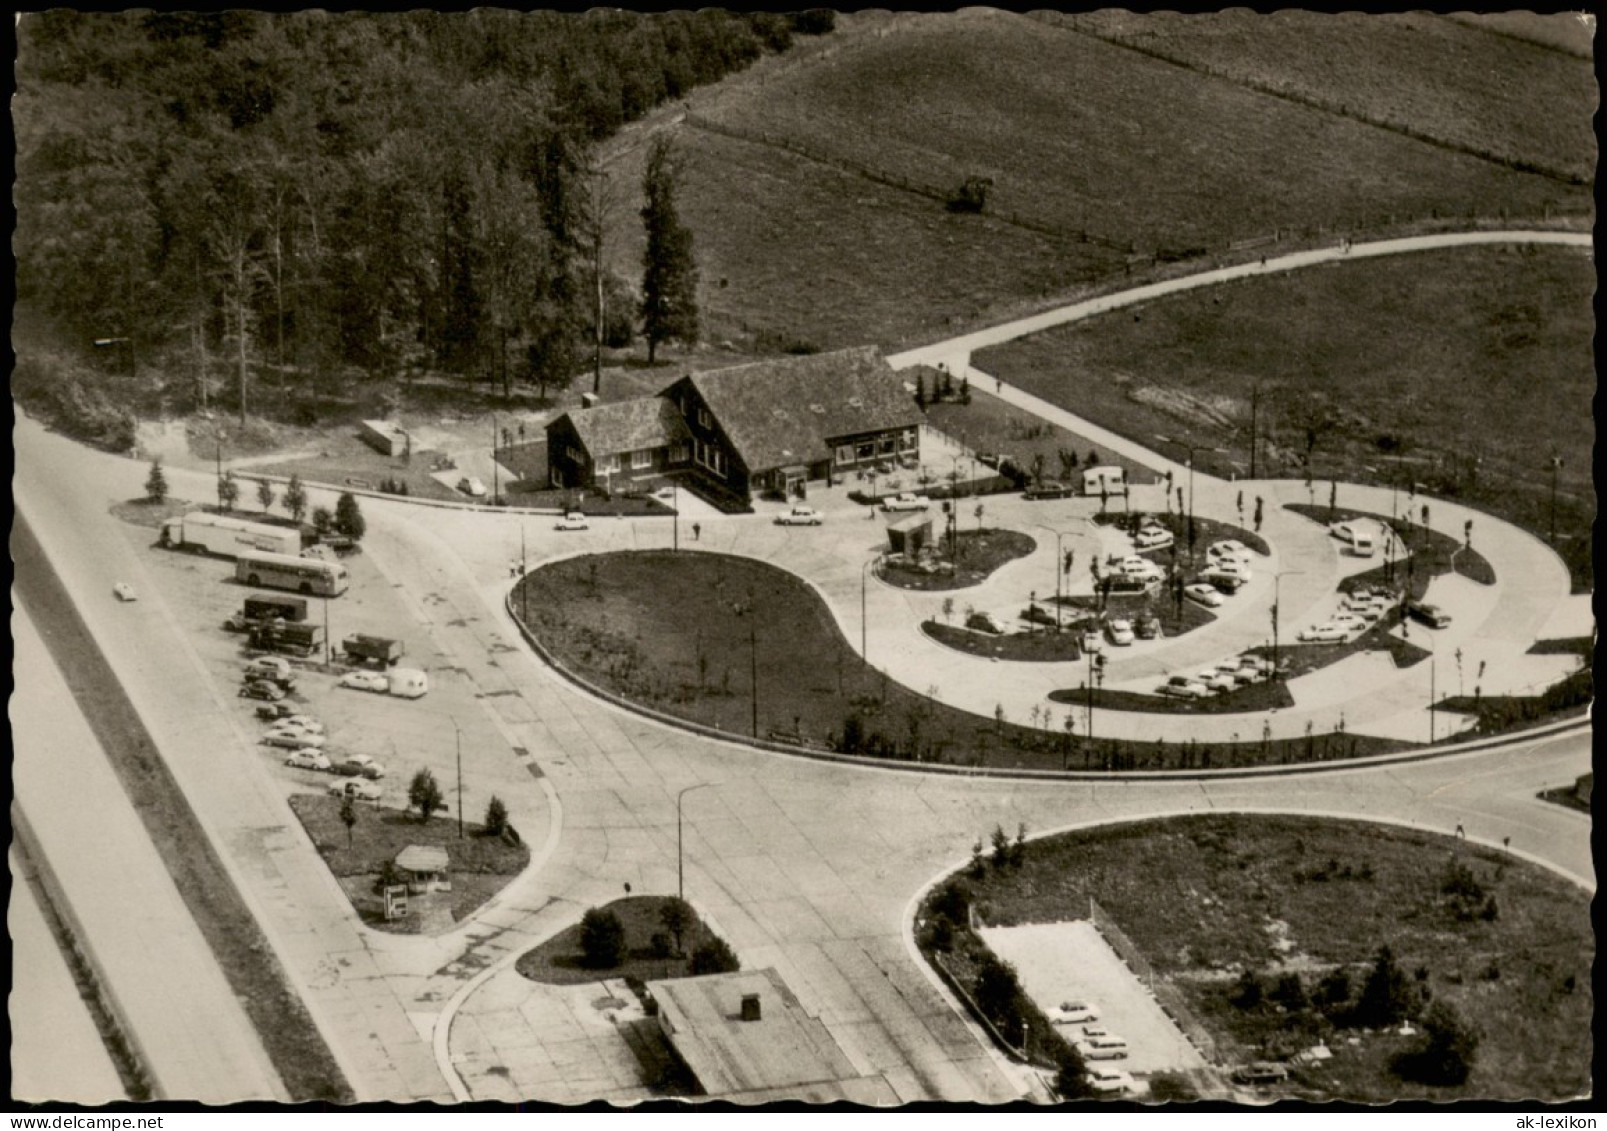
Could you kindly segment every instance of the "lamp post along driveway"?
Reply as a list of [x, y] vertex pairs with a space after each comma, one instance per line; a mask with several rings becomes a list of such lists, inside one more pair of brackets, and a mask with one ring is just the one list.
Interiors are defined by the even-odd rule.
[[684, 845], [683, 800], [686, 794], [712, 784], [708, 782], [700, 782], [682, 789], [677, 793], [676, 800], [677, 826], [677, 897], [684, 900]]

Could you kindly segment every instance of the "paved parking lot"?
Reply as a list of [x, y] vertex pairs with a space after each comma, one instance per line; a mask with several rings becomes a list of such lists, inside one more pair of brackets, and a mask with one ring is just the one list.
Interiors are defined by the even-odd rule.
[[[1128, 967], [1088, 920], [981, 929], [978, 934], [999, 957], [1015, 965], [1023, 990], [1045, 1011], [1075, 997], [1098, 1005], [1100, 1026], [1128, 1041], [1128, 1057], [1112, 1064], [1135, 1075], [1204, 1068], [1207, 1064]], [[1074, 1038], [1081, 1026], [1062, 1027], [1066, 1036]]]

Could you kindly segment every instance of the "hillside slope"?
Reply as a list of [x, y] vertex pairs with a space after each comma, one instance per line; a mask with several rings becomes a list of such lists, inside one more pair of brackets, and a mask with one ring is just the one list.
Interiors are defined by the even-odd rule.
[[[698, 93], [661, 122], [678, 136], [687, 167], [682, 206], [697, 239], [709, 336], [822, 347], [865, 340], [886, 344], [923, 340], [1045, 304], [1074, 287], [1121, 277], [1130, 251], [1174, 257], [1222, 252], [1231, 241], [1327, 231], [1366, 232], [1419, 220], [1589, 214], [1589, 190], [1255, 90], [1026, 16], [972, 8], [949, 14], [856, 15], [805, 55], [793, 52]], [[1446, 20], [1474, 54], [1462, 60], [1475, 69], [1500, 68], [1512, 53], [1542, 52], [1573, 68], [1577, 58]], [[1378, 96], [1417, 106], [1440, 64], [1407, 69], [1399, 30], [1369, 21], [1350, 34], [1390, 43], [1403, 91]], [[640, 229], [633, 203], [618, 208], [609, 258], [627, 278], [639, 275]], [[987, 210], [981, 217], [945, 212], [944, 198], [972, 175], [993, 178]], [[1569, 137], [1589, 120], [1592, 93], [1571, 92], [1563, 128], [1534, 123], [1537, 134]], [[628, 139], [611, 170], [628, 196], [638, 193], [640, 143]], [[1538, 104], [1530, 99], [1495, 122], [1503, 146]], [[1424, 36], [1425, 54], [1440, 42]]]

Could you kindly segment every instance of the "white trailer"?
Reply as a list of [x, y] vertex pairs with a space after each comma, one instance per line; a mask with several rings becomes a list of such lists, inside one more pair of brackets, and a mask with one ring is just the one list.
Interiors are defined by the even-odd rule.
[[1128, 494], [1128, 487], [1124, 467], [1107, 465], [1085, 469], [1083, 473], [1083, 495], [1088, 496], [1119, 496]]
[[388, 693], [393, 696], [409, 698], [420, 698], [428, 692], [428, 682], [427, 675], [424, 671], [416, 669], [396, 668], [388, 672]]
[[171, 548], [203, 551], [227, 557], [235, 557], [246, 552], [264, 552], [299, 555], [301, 551], [301, 535], [298, 529], [249, 522], [235, 518], [197, 511], [168, 520], [161, 530], [161, 544]]

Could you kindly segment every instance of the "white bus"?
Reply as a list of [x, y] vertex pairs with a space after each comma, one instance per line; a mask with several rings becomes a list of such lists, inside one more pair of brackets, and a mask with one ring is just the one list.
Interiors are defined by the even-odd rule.
[[240, 554], [237, 560], [236, 580], [252, 586], [284, 589], [311, 595], [330, 597], [341, 595], [348, 587], [347, 571], [343, 564], [285, 554], [251, 552]]

